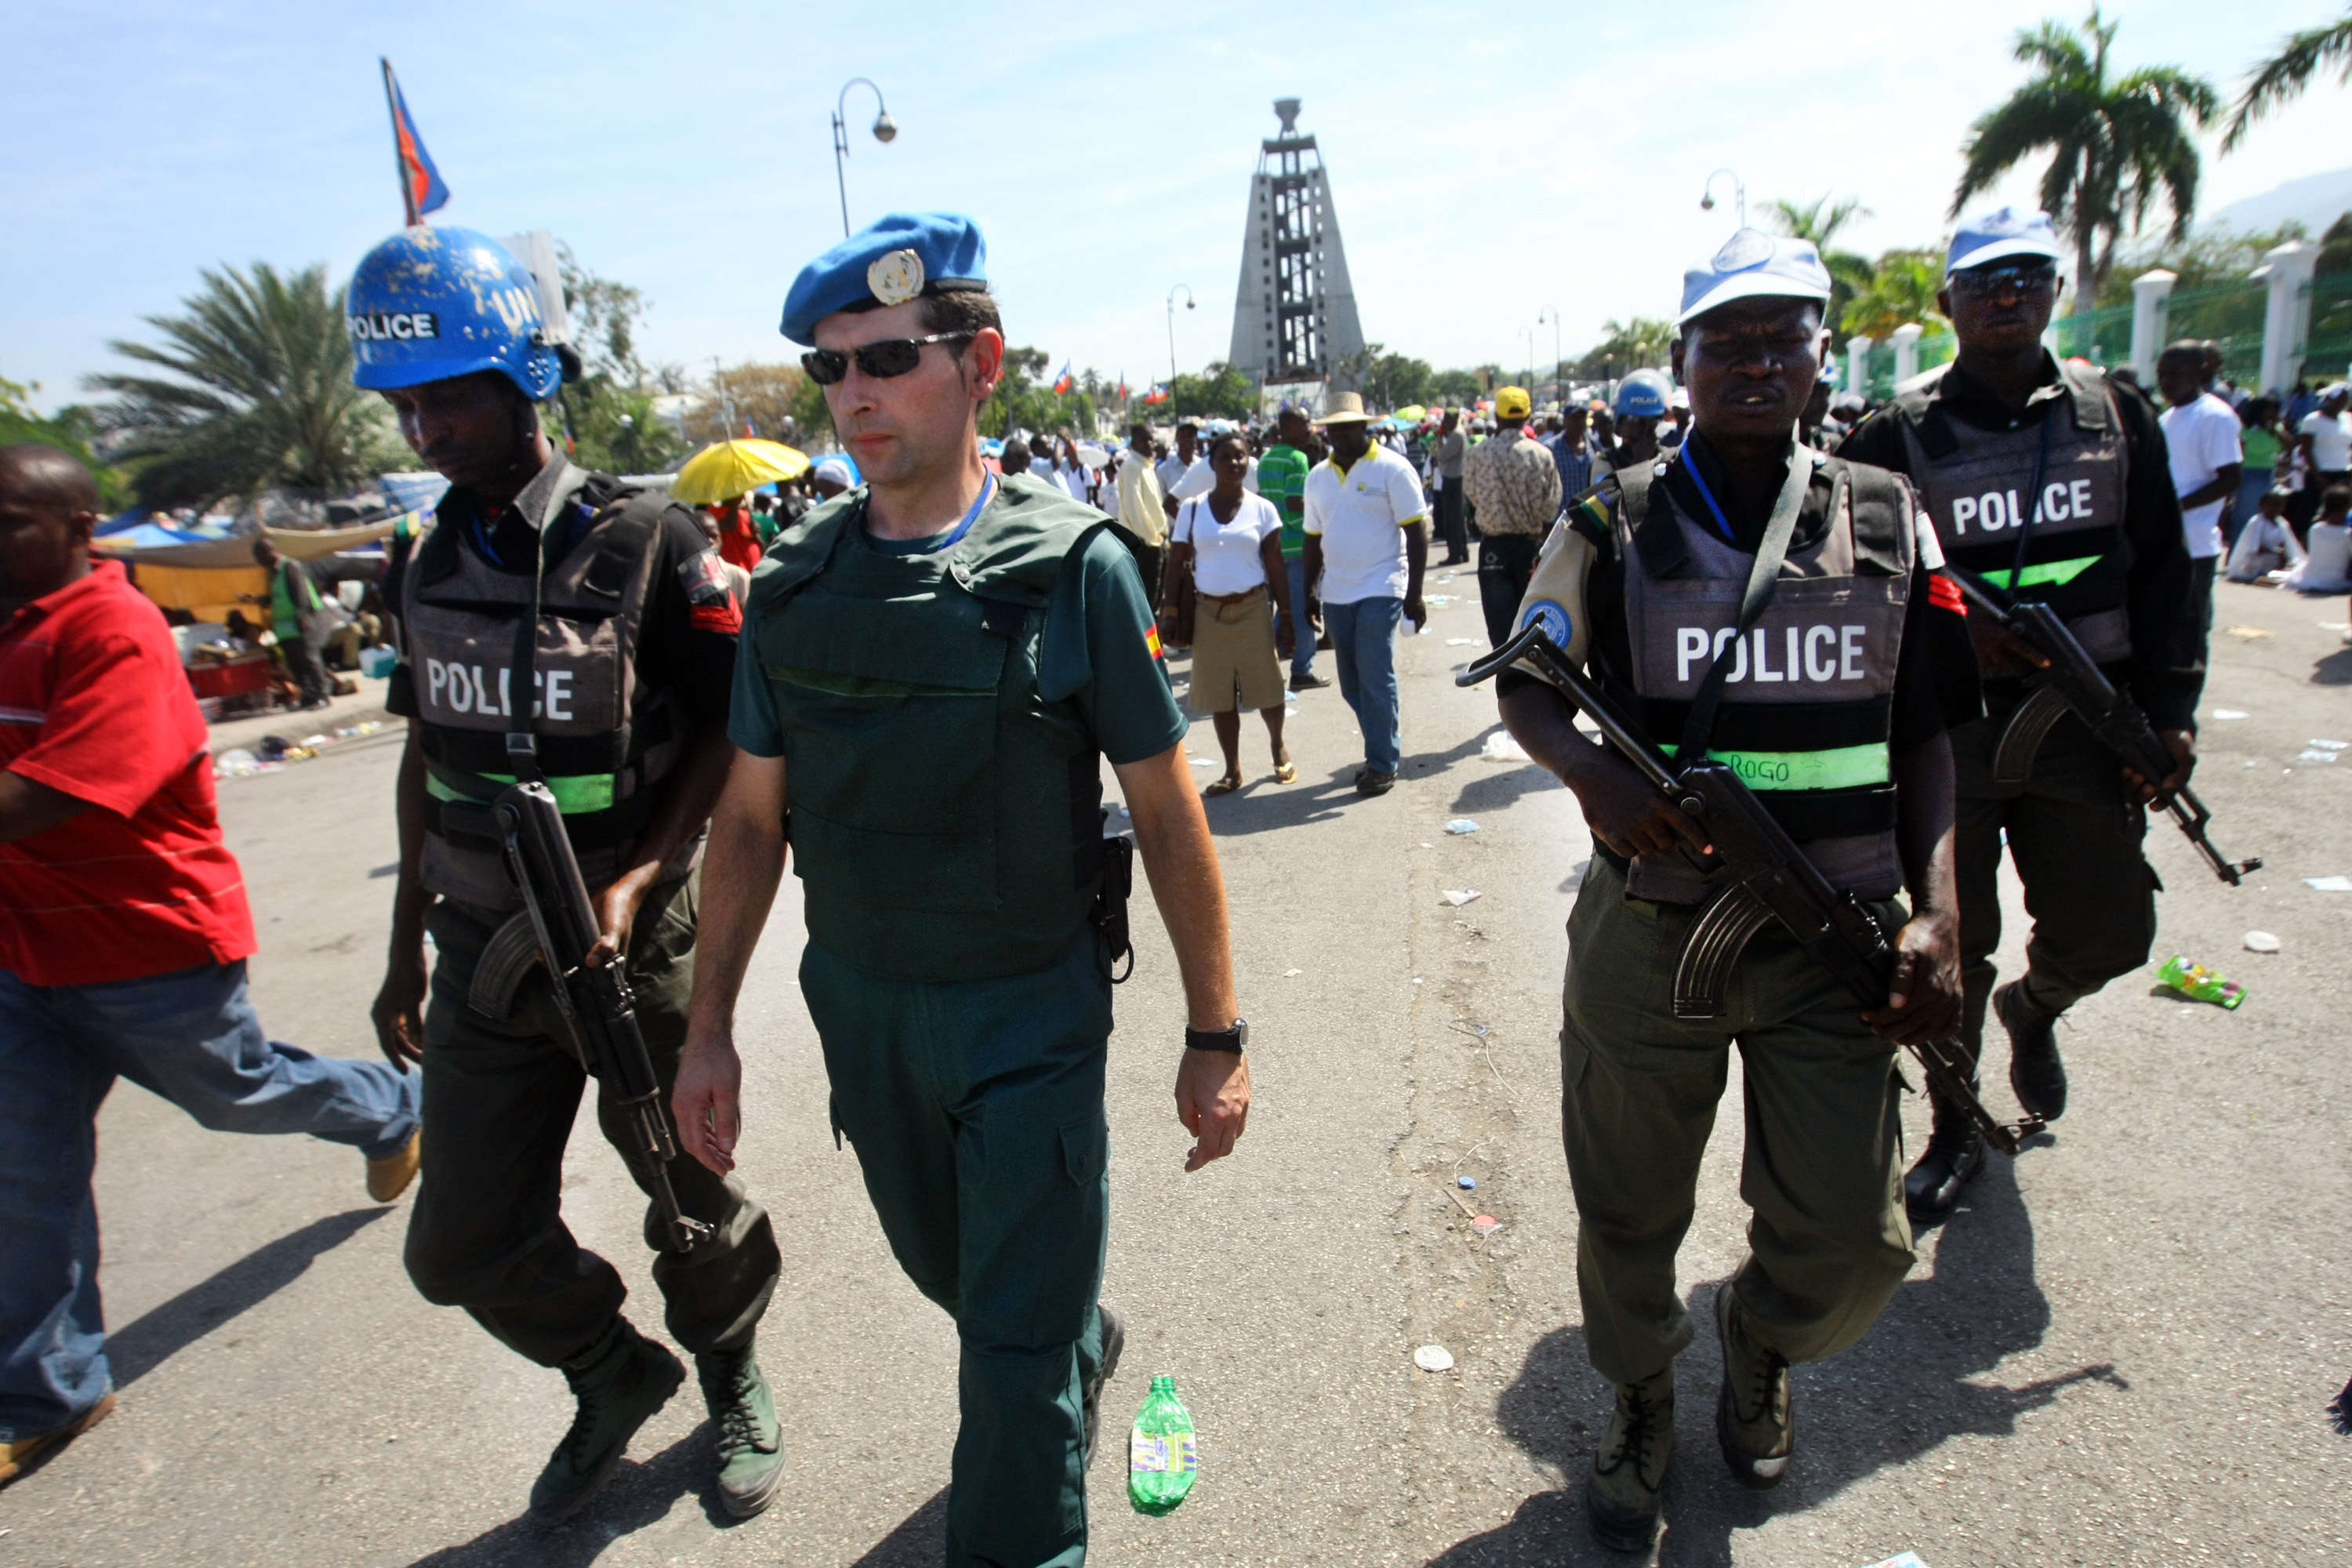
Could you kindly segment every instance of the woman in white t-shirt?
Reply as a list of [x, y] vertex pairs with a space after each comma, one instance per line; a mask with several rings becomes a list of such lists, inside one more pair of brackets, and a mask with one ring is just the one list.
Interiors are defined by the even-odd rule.
[[[1224, 773], [1203, 791], [1208, 795], [1228, 795], [1242, 787], [1239, 712], [1244, 704], [1258, 710], [1266, 725], [1277, 784], [1292, 784], [1299, 776], [1283, 741], [1286, 692], [1280, 660], [1292, 653], [1288, 572], [1280, 552], [1281, 517], [1273, 504], [1244, 488], [1251, 460], [1244, 437], [1231, 433], [1217, 437], [1206, 458], [1215, 475], [1213, 488], [1181, 506], [1171, 527], [1168, 580], [1172, 586], [1190, 562], [1198, 599], [1188, 705], [1211, 714], [1224, 762]], [[1279, 634], [1271, 612], [1281, 610]]]

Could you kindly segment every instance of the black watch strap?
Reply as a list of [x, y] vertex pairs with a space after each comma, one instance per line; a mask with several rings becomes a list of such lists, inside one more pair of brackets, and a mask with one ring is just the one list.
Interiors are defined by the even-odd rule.
[[1205, 1031], [1187, 1027], [1185, 1031], [1185, 1045], [1188, 1049], [1212, 1050], [1239, 1055], [1246, 1049], [1249, 1030], [1245, 1021], [1237, 1018], [1231, 1026], [1223, 1030]]

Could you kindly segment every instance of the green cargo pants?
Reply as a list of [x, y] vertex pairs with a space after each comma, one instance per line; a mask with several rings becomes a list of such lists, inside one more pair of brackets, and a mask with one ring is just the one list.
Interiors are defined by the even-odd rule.
[[1746, 1135], [1740, 1192], [1752, 1209], [1748, 1255], [1731, 1280], [1754, 1333], [1792, 1362], [1816, 1361], [1859, 1341], [1915, 1261], [1900, 1185], [1903, 1165], [1895, 1048], [1869, 1032], [1846, 989], [1774, 925], [1753, 939], [1727, 987], [1727, 1017], [1678, 1021], [1671, 1011], [1672, 976], [1695, 910], [1628, 899], [1623, 874], [1595, 855], [1571, 912], [1562, 1034], [1563, 1135], [1580, 1217], [1579, 1282], [1590, 1360], [1612, 1383], [1638, 1382], [1666, 1368], [1695, 1334], [1676, 1289], [1675, 1257], [1692, 1218], [1699, 1164], [1727, 1079], [1729, 1046], [1742, 1049]]
[[800, 965], [803, 996], [820, 1036], [832, 1092], [833, 1125], [854, 1144], [870, 1197], [896, 1258], [916, 1286], [951, 1315], [959, 1329], [961, 1428], [953, 1452], [945, 1559], [951, 1568], [1076, 1568], [1086, 1557], [1082, 1390], [1100, 1363], [1099, 1293], [1108, 1235], [1106, 1059], [1113, 1013], [1091, 926], [1053, 967], [1029, 974], [969, 982], [921, 983], [887, 979], [854, 967], [811, 942]]
[[2060, 1012], [2147, 962], [2156, 932], [2155, 875], [2143, 855], [2147, 812], [2126, 787], [2116, 758], [2072, 717], [2062, 719], [2043, 739], [2030, 779], [2022, 784], [1998, 784], [1990, 772], [1995, 747], [2019, 700], [2014, 693], [1987, 689], [1988, 716], [1950, 731], [1956, 768], [1958, 900], [1966, 1004], [1961, 1041], [1972, 1062], [1979, 1058], [2003, 922], [1997, 881], [2004, 833], [2034, 926], [2027, 948], [2026, 992], [2044, 1011]]
[[[405, 1265], [419, 1292], [436, 1304], [462, 1306], [496, 1338], [541, 1365], [557, 1365], [592, 1345], [621, 1310], [627, 1289], [613, 1265], [580, 1246], [561, 1217], [562, 1163], [587, 1076], [569, 1045], [544, 969], [530, 971], [504, 1021], [475, 1009], [467, 1000], [478, 957], [503, 917], [443, 899], [426, 915], [437, 953], [425, 1022], [423, 1177], [405, 1243]], [[685, 1257], [669, 1251], [656, 1208], [647, 1203], [646, 1234], [671, 1338], [690, 1352], [732, 1350], [750, 1342], [782, 1271], [770, 1218], [736, 1178], [719, 1178], [684, 1155], [667, 1166], [681, 1208], [716, 1231]], [[639, 1022], [667, 1098], [685, 1037], [698, 878], [652, 893], [637, 915], [628, 963]], [[599, 1093], [599, 1123], [608, 1143], [630, 1150], [630, 1130], [610, 1099]], [[641, 1187], [646, 1184], [633, 1152], [625, 1162]]]

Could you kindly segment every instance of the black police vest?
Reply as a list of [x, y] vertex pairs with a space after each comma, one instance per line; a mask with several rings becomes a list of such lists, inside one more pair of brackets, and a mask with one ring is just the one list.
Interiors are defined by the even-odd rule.
[[[1946, 365], [1906, 384], [1895, 396], [1911, 468], [1948, 562], [2055, 610], [2095, 661], [2108, 665], [2126, 658], [2132, 646], [2126, 600], [2131, 556], [2123, 527], [2128, 476], [2128, 447], [2113, 393], [2101, 371], [2070, 363], [2059, 366], [2065, 394], [2039, 403], [2040, 416], [2010, 431], [1987, 431], [1950, 416], [1941, 407], [1940, 386]], [[2021, 535], [2026, 542], [2021, 569], [2017, 555]]]
[[964, 538], [934, 554], [884, 556], [863, 542], [866, 491], [860, 488], [820, 508], [776, 540], [752, 580], [756, 647], [782, 734], [793, 868], [804, 882], [809, 937], [845, 962], [877, 973], [925, 982], [1030, 973], [1057, 961], [1085, 927], [1103, 870], [1099, 748], [1067, 691], [1047, 689], [1041, 674], [1047, 607], [1064, 566], [1108, 521], [1055, 489], [1025, 476], [1007, 479]]
[[[1788, 552], [1769, 605], [1734, 647], [1745, 584], [1754, 559], [1679, 510], [1663, 481], [1671, 459], [1617, 470], [1602, 485], [1618, 492], [1613, 531], [1622, 571], [1631, 671], [1610, 679], [1654, 744], [1672, 756], [1678, 749], [1695, 695], [1718, 654], [1733, 658], [1716, 715], [1707, 755], [1732, 767], [1832, 883], [1868, 900], [1891, 897], [1902, 889], [1891, 752], [1893, 699], [1916, 557], [1916, 512], [1910, 490], [1897, 475], [1800, 447], [1795, 455], [1816, 468], [1801, 518], [1822, 521], [1817, 538]], [[1638, 857], [1628, 885], [1634, 896], [1672, 904], [1701, 901], [1709, 885], [1678, 855]]]
[[638, 675], [636, 656], [652, 593], [661, 517], [674, 502], [661, 491], [632, 489], [612, 477], [575, 469], [562, 478], [547, 513], [551, 528], [567, 525], [583, 507], [589, 519], [562, 557], [545, 566], [530, 694], [511, 689], [518, 623], [528, 612], [532, 585], [528, 574], [499, 571], [460, 543], [465, 500], [444, 502], [453, 511], [413, 544], [394, 543], [392, 606], [400, 622], [427, 770], [428, 816], [422, 879], [427, 889], [494, 910], [520, 908], [501, 851], [458, 803], [488, 801], [514, 778], [505, 740], [528, 713], [538, 756], [590, 888], [599, 888], [627, 868], [682, 748], [683, 728], [669, 693]]

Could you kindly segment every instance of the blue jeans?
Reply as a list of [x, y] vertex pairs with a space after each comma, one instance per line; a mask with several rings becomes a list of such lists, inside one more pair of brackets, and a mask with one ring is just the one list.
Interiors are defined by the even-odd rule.
[[[1294, 632], [1296, 640], [1290, 666], [1290, 677], [1294, 680], [1312, 673], [1317, 637], [1313, 628], [1307, 621], [1307, 593], [1304, 556], [1289, 558], [1286, 563], [1291, 605], [1295, 607], [1299, 622]], [[1279, 611], [1276, 618], [1279, 626]]]
[[1392, 774], [1399, 770], [1401, 752], [1399, 688], [1395, 671], [1394, 642], [1402, 611], [1402, 599], [1386, 596], [1344, 604], [1324, 603], [1325, 623], [1333, 642], [1340, 692], [1358, 718], [1365, 744], [1367, 763], [1373, 772]]
[[95, 1116], [117, 1077], [128, 1077], [215, 1131], [302, 1133], [359, 1147], [372, 1159], [399, 1153], [418, 1125], [422, 1074], [402, 1074], [386, 1063], [321, 1058], [265, 1037], [249, 999], [244, 961], [122, 982], [43, 988], [0, 969], [0, 1438], [12, 1440], [65, 1426], [103, 1397], [110, 1385], [98, 1277], [99, 1229], [91, 1181], [97, 1158]]

